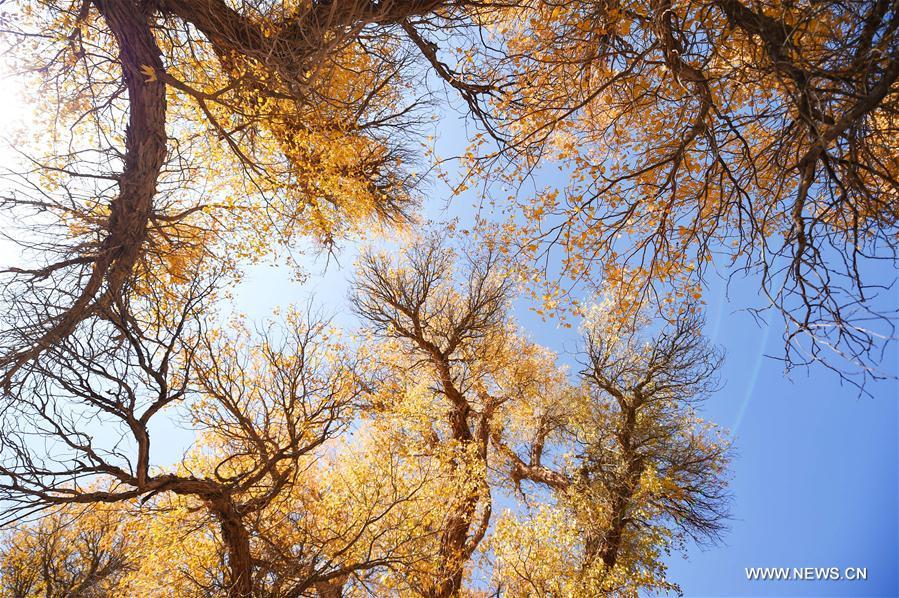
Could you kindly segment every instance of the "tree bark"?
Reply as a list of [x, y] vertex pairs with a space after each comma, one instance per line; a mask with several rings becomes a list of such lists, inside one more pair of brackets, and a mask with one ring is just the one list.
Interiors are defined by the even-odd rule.
[[253, 570], [253, 561], [250, 543], [250, 538], [239, 513], [227, 496], [208, 500], [209, 507], [219, 521], [223, 542], [226, 548], [228, 563], [228, 595], [233, 598], [243, 598], [253, 596], [254, 589]]

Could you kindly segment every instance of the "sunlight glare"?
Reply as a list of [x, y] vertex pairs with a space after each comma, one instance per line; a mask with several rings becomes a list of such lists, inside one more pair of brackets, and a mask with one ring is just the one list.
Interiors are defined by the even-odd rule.
[[13, 73], [8, 72], [4, 65], [0, 62], [0, 139], [2, 139], [2, 147], [0, 147], [0, 165], [7, 167], [7, 157], [12, 151], [14, 142], [23, 135], [32, 119], [32, 111], [25, 97], [25, 91], [20, 76]]
[[[20, 76], [10, 72], [5, 64], [0, 61], [0, 176], [14, 170], [20, 158], [15, 148], [18, 147], [27, 134], [33, 115], [32, 108], [26, 100], [24, 87]], [[19, 261], [21, 253], [19, 247], [6, 238], [0, 237], [0, 268], [5, 268]], [[6, 194], [6, 185], [0, 181], [0, 198]]]

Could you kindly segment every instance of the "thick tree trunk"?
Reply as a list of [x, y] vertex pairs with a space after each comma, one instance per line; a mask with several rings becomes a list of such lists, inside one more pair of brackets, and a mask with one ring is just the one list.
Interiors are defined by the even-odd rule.
[[441, 539], [440, 567], [438, 573], [440, 577], [430, 594], [431, 598], [449, 598], [457, 594], [461, 588], [464, 570], [464, 565], [469, 555], [465, 554], [468, 535], [472, 522], [476, 500], [472, 500], [473, 497], [469, 496], [454, 511], [449, 517]]
[[[72, 334], [78, 324], [101, 308], [117, 300], [133, 274], [133, 270], [142, 253], [157, 186], [157, 181], [166, 157], [166, 107], [165, 86], [162, 81], [163, 63], [147, 17], [136, 3], [122, 0], [95, 0], [95, 4], [116, 40], [119, 51], [119, 61], [128, 92], [129, 120], [125, 137], [124, 169], [119, 176], [119, 194], [111, 203], [106, 235], [97, 254], [88, 258], [94, 264], [79, 292], [74, 293], [72, 305], [46, 323], [45, 332], [27, 347], [5, 357], [0, 363], [0, 367], [8, 369], [0, 379], [0, 383], [7, 386], [18, 369], [29, 361], [35, 359], [46, 349]], [[147, 80], [146, 67], [159, 75], [155, 80]]]
[[126, 132], [124, 169], [119, 179], [119, 196], [112, 202], [107, 226], [108, 236], [104, 243], [104, 251], [109, 262], [107, 277], [107, 293], [116, 294], [130, 277], [134, 266], [140, 257], [146, 237], [159, 175], [166, 157], [166, 135], [165, 128], [166, 108], [165, 85], [163, 81], [164, 65], [147, 17], [141, 11], [138, 3], [118, 1], [112, 2], [95, 2], [116, 38], [129, 100], [129, 122]]
[[624, 476], [612, 490], [615, 497], [612, 508], [611, 524], [598, 548], [598, 555], [604, 563], [607, 573], [616, 565], [627, 525], [631, 504], [644, 470], [644, 462], [633, 445], [633, 440], [636, 427], [637, 415], [637, 406], [630, 404], [622, 404], [623, 414], [623, 421], [621, 426], [620, 437], [622, 456], [626, 465]]
[[621, 547], [627, 522], [627, 514], [642, 471], [642, 467], [635, 475], [629, 471], [629, 479], [621, 489], [617, 499], [613, 503], [613, 512], [611, 525], [600, 547], [599, 556], [603, 562], [607, 571], [611, 570], [616, 564]]
[[231, 501], [226, 496], [209, 501], [210, 508], [219, 520], [223, 542], [226, 548], [228, 564], [228, 595], [233, 598], [243, 598], [253, 596], [254, 589], [253, 576], [253, 561], [249, 535], [238, 512]]
[[[462, 585], [465, 564], [476, 546], [477, 540], [469, 542], [469, 536], [478, 504], [481, 499], [481, 494], [475, 487], [464, 496], [457, 498], [457, 502], [447, 519], [441, 538], [440, 551], [439, 579], [430, 593], [431, 598], [449, 598], [458, 594]], [[467, 401], [459, 394], [459, 399], [453, 403], [457, 406], [450, 415], [450, 422], [453, 432], [453, 437], [464, 446], [472, 443], [474, 437], [468, 422], [470, 407]], [[478, 453], [486, 468], [486, 445]], [[450, 388], [455, 389], [452, 384], [445, 384]], [[486, 434], [481, 441], [486, 444]]]

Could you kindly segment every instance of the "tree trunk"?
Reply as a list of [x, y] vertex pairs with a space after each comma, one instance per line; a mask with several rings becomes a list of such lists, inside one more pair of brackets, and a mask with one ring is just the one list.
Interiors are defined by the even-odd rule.
[[224, 545], [226, 550], [228, 563], [228, 595], [233, 598], [243, 598], [253, 596], [254, 591], [253, 574], [253, 560], [250, 545], [250, 538], [239, 513], [229, 498], [225, 497], [210, 501], [211, 509], [219, 521]]
[[624, 535], [628, 515], [634, 495], [639, 484], [644, 468], [643, 460], [632, 445], [637, 419], [637, 406], [627, 404], [624, 408], [620, 439], [622, 451], [622, 456], [626, 464], [625, 475], [613, 489], [614, 496], [611, 525], [599, 548], [599, 556], [603, 562], [607, 573], [616, 565]]

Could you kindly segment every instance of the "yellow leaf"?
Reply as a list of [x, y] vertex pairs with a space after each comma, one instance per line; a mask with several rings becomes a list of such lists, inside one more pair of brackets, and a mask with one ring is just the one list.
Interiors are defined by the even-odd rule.
[[155, 82], [158, 80], [157, 75], [155, 70], [152, 66], [148, 65], [141, 65], [140, 69], [142, 73], [146, 75], [145, 83]]

